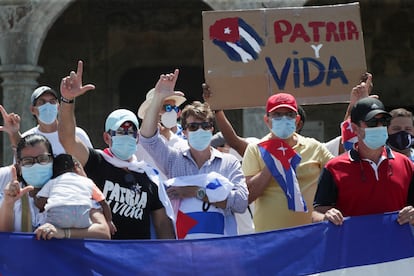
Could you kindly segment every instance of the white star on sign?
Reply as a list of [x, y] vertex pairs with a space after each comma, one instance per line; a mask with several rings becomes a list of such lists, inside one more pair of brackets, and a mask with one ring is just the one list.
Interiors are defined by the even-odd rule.
[[224, 34], [230, 34], [231, 32], [231, 31], [230, 27], [226, 27], [225, 29], [224, 27]]

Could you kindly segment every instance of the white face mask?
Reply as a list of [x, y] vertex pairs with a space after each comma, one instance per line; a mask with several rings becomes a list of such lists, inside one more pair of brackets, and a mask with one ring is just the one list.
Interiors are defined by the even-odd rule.
[[174, 110], [169, 111], [171, 112], [164, 112], [161, 116], [161, 122], [163, 126], [170, 129], [171, 128], [175, 127], [177, 124], [177, 112]]

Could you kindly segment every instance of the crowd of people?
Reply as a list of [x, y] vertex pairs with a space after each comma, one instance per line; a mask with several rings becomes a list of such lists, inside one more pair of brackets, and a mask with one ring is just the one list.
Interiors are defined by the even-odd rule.
[[188, 239], [232, 236], [274, 230], [325, 221], [342, 226], [346, 217], [398, 211], [398, 224], [414, 223], [414, 182], [413, 117], [410, 111], [400, 108], [387, 112], [379, 97], [372, 94], [372, 74], [365, 74], [351, 92], [349, 106], [341, 126], [341, 135], [326, 144], [300, 134], [306, 118], [304, 110], [290, 93], [276, 93], [267, 99], [263, 119], [269, 131], [263, 138], [238, 136], [223, 110], [212, 110], [207, 102], [213, 93], [206, 83], [202, 84], [203, 102], [195, 101], [186, 105], [185, 93], [174, 90], [180, 70], [161, 75], [138, 108], [137, 113], [124, 109], [116, 109], [107, 116], [102, 137], [107, 147], [103, 149], [94, 148], [86, 132], [76, 126], [75, 99], [96, 88], [91, 84], [83, 85], [83, 61], [78, 61], [77, 71], [72, 71], [61, 80], [60, 95], [47, 85], [36, 88], [31, 97], [30, 110], [37, 122], [37, 126], [20, 134], [20, 115], [0, 109], [3, 119], [1, 130], [8, 134], [15, 156], [13, 164], [0, 168], [0, 231], [33, 232], [38, 239], [86, 238], [105, 239]]

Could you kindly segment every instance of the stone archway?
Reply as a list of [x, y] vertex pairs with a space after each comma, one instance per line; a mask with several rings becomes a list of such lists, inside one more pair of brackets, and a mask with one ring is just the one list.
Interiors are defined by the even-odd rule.
[[[14, 112], [21, 115], [21, 129], [25, 130], [33, 126], [32, 116], [29, 111], [30, 97], [33, 90], [38, 84], [36, 80], [43, 71], [43, 68], [37, 65], [38, 56], [41, 49], [43, 41], [50, 27], [56, 19], [73, 0], [51, 1], [46, 1], [40, 2], [36, 5], [29, 1], [21, 0], [0, 0], [0, 31], [2, 35], [0, 42], [0, 76], [3, 80], [2, 85], [2, 105], [10, 112]], [[12, 160], [12, 153], [8, 139], [3, 139], [3, 144], [2, 152], [3, 154], [3, 164], [9, 164]]]

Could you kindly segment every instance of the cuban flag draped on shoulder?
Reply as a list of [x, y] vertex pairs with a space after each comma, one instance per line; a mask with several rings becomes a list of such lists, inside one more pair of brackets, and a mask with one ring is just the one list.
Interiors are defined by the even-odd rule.
[[279, 184], [286, 196], [288, 204], [288, 209], [297, 212], [307, 212], [306, 204], [302, 196], [296, 174], [296, 166], [300, 163], [301, 159], [300, 155], [295, 152], [287, 143], [280, 139], [271, 139], [259, 143], [258, 145], [260, 152], [265, 164], [274, 178]]
[[264, 44], [263, 40], [257, 33], [252, 26], [248, 25], [243, 19], [236, 17], [232, 18], [226, 18], [218, 20], [209, 28], [210, 38], [214, 44], [221, 48], [226, 53], [230, 60], [238, 62], [248, 63], [249, 61], [258, 59], [261, 48]]

